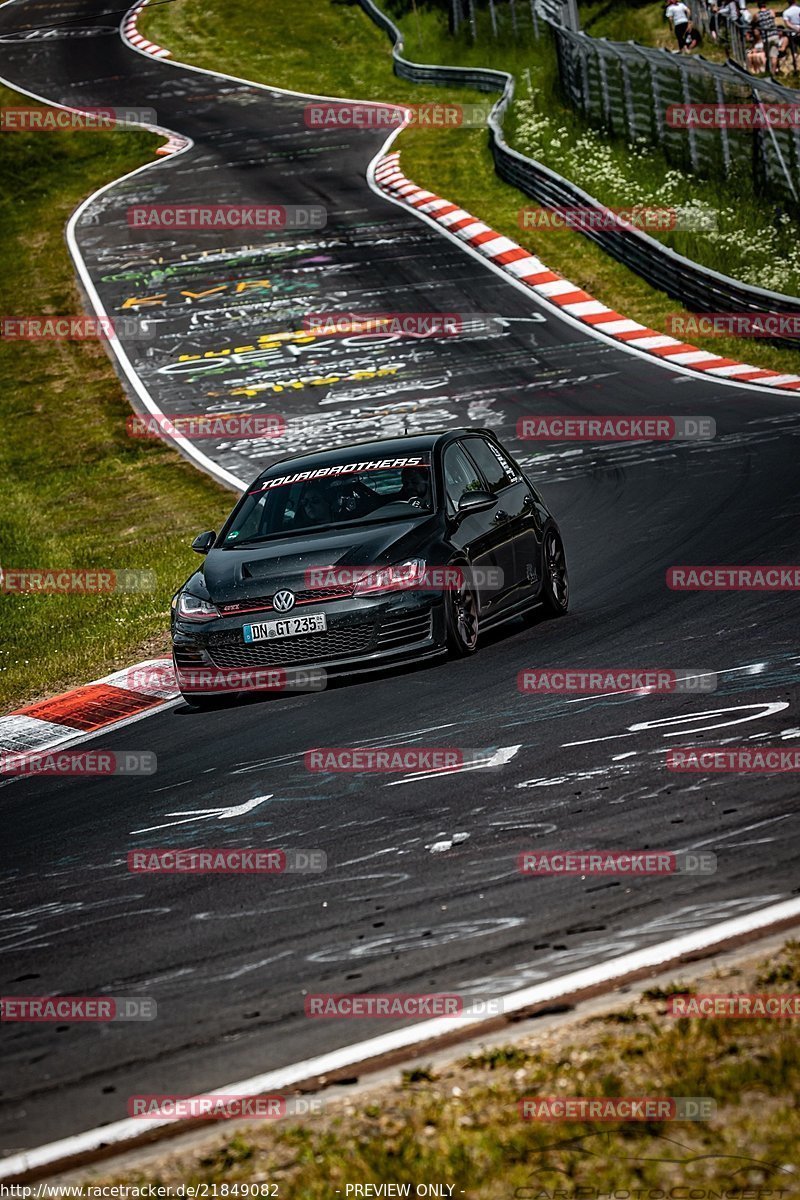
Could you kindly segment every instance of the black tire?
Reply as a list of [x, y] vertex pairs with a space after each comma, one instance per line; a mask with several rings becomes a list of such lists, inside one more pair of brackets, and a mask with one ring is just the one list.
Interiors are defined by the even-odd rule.
[[542, 594], [543, 607], [548, 615], [555, 617], [563, 616], [569, 609], [569, 582], [565, 551], [560, 533], [555, 526], [549, 526], [545, 531], [543, 543], [543, 568], [544, 576]]
[[220, 705], [220, 696], [212, 695], [190, 694], [181, 692], [181, 696], [185, 703], [195, 709], [201, 711], [210, 710]]
[[466, 657], [476, 652], [479, 629], [477, 596], [465, 577], [458, 589], [446, 590], [445, 595], [447, 648], [452, 657]]

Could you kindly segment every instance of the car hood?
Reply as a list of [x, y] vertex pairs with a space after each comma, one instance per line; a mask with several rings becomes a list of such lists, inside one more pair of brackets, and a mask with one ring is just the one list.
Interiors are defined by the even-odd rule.
[[301, 534], [234, 549], [217, 549], [210, 551], [199, 573], [213, 602], [228, 602], [263, 597], [282, 587], [297, 591], [306, 588], [306, 571], [321, 567], [356, 567], [388, 564], [416, 555], [432, 518], [426, 515], [410, 521], [397, 521], [381, 525], [354, 526], [346, 530], [339, 529]]

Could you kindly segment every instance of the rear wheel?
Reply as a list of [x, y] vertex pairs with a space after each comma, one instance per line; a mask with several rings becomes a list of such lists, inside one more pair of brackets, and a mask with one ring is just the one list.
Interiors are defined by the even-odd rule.
[[450, 652], [454, 657], [463, 657], [474, 653], [477, 647], [478, 635], [478, 607], [476, 595], [464, 577], [457, 589], [450, 590], [445, 593], [447, 636], [447, 645]]
[[562, 616], [567, 612], [569, 604], [569, 586], [568, 571], [563, 543], [557, 528], [549, 527], [545, 532], [543, 548], [543, 564], [544, 574], [542, 600], [545, 611], [552, 616]]

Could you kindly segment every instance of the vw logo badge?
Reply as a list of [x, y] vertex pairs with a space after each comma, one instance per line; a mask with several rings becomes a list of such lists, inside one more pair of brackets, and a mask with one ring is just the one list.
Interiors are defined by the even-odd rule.
[[293, 608], [295, 604], [295, 596], [290, 590], [283, 590], [276, 593], [273, 598], [273, 605], [275, 610], [281, 612], [287, 612]]

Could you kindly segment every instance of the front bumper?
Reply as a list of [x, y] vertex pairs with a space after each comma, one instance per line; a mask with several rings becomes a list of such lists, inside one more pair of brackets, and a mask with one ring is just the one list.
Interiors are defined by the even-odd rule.
[[325, 633], [312, 633], [268, 642], [244, 643], [243, 625], [280, 616], [274, 612], [226, 616], [200, 625], [173, 618], [172, 633], [174, 659], [177, 669], [213, 668], [221, 671], [260, 668], [323, 667], [328, 673], [345, 674], [378, 669], [397, 662], [411, 661], [441, 653], [446, 647], [445, 612], [442, 595], [428, 593], [399, 593], [387, 597], [347, 599], [325, 604], [302, 606], [302, 615], [326, 614], [328, 627]]

